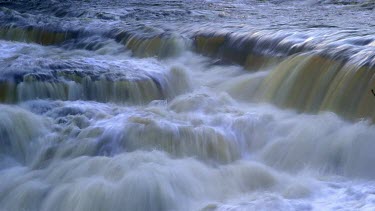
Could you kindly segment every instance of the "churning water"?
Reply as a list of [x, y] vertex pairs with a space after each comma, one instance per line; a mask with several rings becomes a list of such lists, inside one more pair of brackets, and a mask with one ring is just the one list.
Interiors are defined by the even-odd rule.
[[375, 210], [375, 2], [371, 0], [308, 0], [304, 1], [254, 0], [172, 0], [168, 1], [92, 0], [18, 0], [20, 1], [0, 1], [0, 211], [31, 210], [36, 211], [185, 210]]

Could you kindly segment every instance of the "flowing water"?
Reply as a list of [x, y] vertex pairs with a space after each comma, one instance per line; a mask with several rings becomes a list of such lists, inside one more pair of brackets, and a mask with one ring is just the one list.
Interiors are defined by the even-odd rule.
[[375, 2], [371, 0], [307, 0], [303, 1], [257, 0], [171, 0], [167, 1], [95, 0], [20, 0], [0, 2], [0, 211], [32, 210], [53, 211], [66, 210], [132, 210], [375, 210]]

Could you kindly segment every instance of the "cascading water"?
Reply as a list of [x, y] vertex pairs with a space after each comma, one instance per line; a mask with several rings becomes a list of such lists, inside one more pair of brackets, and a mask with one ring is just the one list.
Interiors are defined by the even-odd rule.
[[375, 172], [373, 168], [375, 143], [375, 69], [374, 2], [365, 0], [345, 1], [170, 1], [112, 1], [96, 0], [84, 1], [21, 0], [0, 2], [0, 211], [21, 210], [205, 210], [375, 210]]

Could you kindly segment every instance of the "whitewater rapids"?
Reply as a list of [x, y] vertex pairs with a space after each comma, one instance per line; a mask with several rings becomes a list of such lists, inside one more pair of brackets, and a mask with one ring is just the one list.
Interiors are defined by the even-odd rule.
[[[370, 91], [375, 88], [375, 39], [371, 23], [356, 19], [357, 15], [367, 20], [373, 20], [374, 4], [370, 1], [308, 1], [304, 2], [254, 1], [174, 1], [162, 2], [114, 1], [108, 6], [106, 1], [19, 1], [1, 4], [0, 23], [0, 211], [39, 211], [178, 210], [375, 210], [375, 98]], [[286, 17], [292, 9], [311, 17], [319, 14], [328, 19], [311, 20], [298, 13], [290, 16], [294, 23], [287, 23], [279, 17]], [[349, 21], [343, 22], [339, 14], [346, 14]], [[223, 25], [218, 24], [217, 19], [223, 20]]]

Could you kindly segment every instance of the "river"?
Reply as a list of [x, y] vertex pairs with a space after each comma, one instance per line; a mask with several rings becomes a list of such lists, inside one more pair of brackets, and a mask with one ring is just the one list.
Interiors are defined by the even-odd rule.
[[375, 210], [375, 95], [375, 2], [371, 0], [170, 0], [166, 1], [94, 0], [17, 0], [19, 1], [0, 1], [0, 211], [34, 211], [183, 210], [266, 210]]

